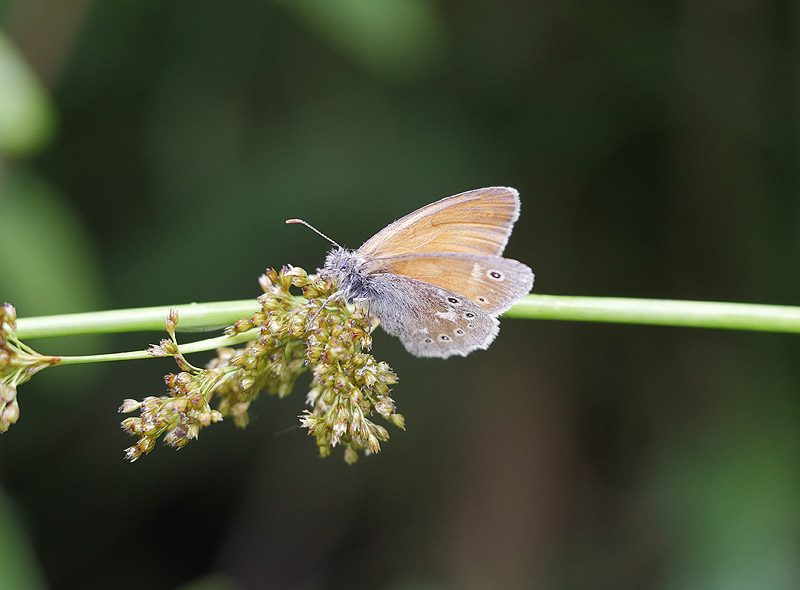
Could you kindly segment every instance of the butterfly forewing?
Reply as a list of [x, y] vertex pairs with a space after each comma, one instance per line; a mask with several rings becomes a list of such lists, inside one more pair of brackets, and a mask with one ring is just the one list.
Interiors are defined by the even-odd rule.
[[392, 223], [372, 237], [359, 248], [358, 254], [365, 258], [437, 252], [486, 255], [500, 255], [504, 250], [513, 225], [519, 215], [519, 199], [517, 190], [507, 187], [489, 187], [470, 191], [442, 199], [419, 209]]
[[520, 297], [531, 291], [534, 275], [530, 268], [515, 260], [494, 256], [462, 254], [419, 254], [380, 258], [369, 261], [364, 269], [369, 273], [389, 273], [405, 276], [443, 288], [455, 294], [450, 303], [456, 305], [463, 303], [465, 299], [470, 301], [489, 314], [497, 315], [505, 311]]
[[379, 290], [390, 295], [368, 301], [370, 312], [380, 318], [382, 327], [387, 333], [397, 336], [408, 351], [416, 356], [445, 358], [454, 355], [465, 355], [477, 349], [486, 349], [496, 336], [499, 328], [497, 319], [477, 306], [449, 290], [404, 276], [386, 273], [374, 276], [374, 283]]

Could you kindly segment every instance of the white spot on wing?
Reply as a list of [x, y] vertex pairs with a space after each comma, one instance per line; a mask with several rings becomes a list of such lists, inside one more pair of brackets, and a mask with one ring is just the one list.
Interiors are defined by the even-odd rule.
[[457, 312], [451, 310], [443, 312], [435, 312], [436, 316], [452, 322], [455, 322], [458, 316]]
[[471, 273], [471, 278], [473, 279], [477, 279], [481, 278], [482, 274], [481, 269], [481, 265], [477, 263], [474, 263], [473, 266]]

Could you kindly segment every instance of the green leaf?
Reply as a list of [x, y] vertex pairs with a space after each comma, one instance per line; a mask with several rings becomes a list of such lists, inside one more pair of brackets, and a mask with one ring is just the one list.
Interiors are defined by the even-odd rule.
[[42, 86], [8, 38], [0, 30], [0, 152], [19, 155], [32, 154], [45, 145], [52, 135], [54, 123], [54, 117], [52, 105]]
[[442, 26], [434, 10], [434, 3], [424, 0], [341, 0], [283, 0], [283, 4], [334, 45], [376, 73], [393, 76], [403, 76], [425, 67], [439, 55]]
[[101, 303], [99, 272], [94, 250], [79, 220], [55, 189], [35, 174], [16, 171], [5, 178], [0, 175], [0, 217], [2, 221], [4, 250], [0, 260], [0, 300], [12, 302], [20, 315], [37, 315], [51, 313], [75, 312], [96, 309]]
[[37, 564], [29, 541], [26, 537], [13, 508], [9, 500], [0, 489], [0, 544], [0, 587], [28, 589], [45, 588], [45, 581], [40, 569]]

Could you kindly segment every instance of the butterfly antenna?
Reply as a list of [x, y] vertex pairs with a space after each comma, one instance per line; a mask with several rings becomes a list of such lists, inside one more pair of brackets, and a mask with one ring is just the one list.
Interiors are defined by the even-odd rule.
[[286, 224], [301, 224], [307, 227], [325, 239], [330, 242], [335, 246], [341, 248], [339, 244], [317, 229], [304, 220], [300, 219], [293, 218], [285, 221]]

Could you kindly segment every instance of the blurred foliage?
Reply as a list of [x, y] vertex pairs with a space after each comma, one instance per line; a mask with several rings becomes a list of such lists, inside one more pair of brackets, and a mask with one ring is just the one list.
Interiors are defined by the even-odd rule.
[[40, 148], [51, 137], [53, 122], [52, 105], [39, 83], [22, 58], [0, 29], [0, 106], [0, 152], [12, 154], [29, 154]]
[[33, 589], [46, 587], [44, 578], [40, 571], [30, 543], [24, 534], [24, 529], [12, 504], [4, 494], [0, 493], [0, 545], [0, 569], [3, 586], [8, 588]]
[[[256, 1], [135, 2], [59, 2], [0, 1], [0, 25], [19, 50], [0, 49], [0, 57], [17, 65], [0, 68], [0, 95], [23, 96], [22, 114], [1, 120], [26, 128], [23, 140], [0, 132], [0, 215], [7, 237], [0, 263], [0, 297], [10, 297], [22, 314], [255, 296], [263, 268], [292, 262], [310, 269], [321, 263], [327, 244], [309, 232], [282, 224], [287, 217], [304, 217], [341, 243], [356, 246], [386, 223], [431, 200], [478, 186], [505, 184], [520, 188], [524, 205], [507, 252], [535, 268], [538, 292], [798, 303], [800, 291], [796, 254], [800, 248], [797, 10], [791, 3], [745, 1], [696, 3], [594, 2]], [[28, 536], [41, 576], [51, 587], [171, 588], [190, 583], [249, 588], [795, 588], [800, 585], [799, 342], [788, 336], [506, 321], [489, 352], [439, 363], [411, 358], [394, 339], [376, 333], [375, 348], [401, 376], [394, 394], [409, 424], [380, 455], [347, 470], [337, 461], [318, 461], [297, 426], [303, 396], [258, 401], [253, 423], [242, 433], [224, 423], [180, 453], [161, 452], [131, 467], [122, 460], [116, 410], [121, 400], [159, 393], [167, 361], [48, 372], [27, 384], [20, 394], [24, 417], [0, 443], [2, 483], [13, 503], [18, 532], [2, 527], [2, 541]], [[141, 348], [163, 336], [136, 334], [103, 344], [110, 349]], [[12, 88], [13, 80], [36, 80], [30, 70], [46, 83], [50, 98]], [[57, 136], [46, 113], [49, 100], [58, 114]]]
[[426, 0], [384, 0], [379, 3], [368, 0], [340, 0], [334, 3], [323, 0], [280, 0], [285, 8], [293, 12], [334, 46], [377, 74], [392, 78], [412, 76], [438, 58], [443, 45], [442, 36], [445, 32], [439, 19], [437, 7]]
[[102, 284], [96, 253], [81, 222], [64, 197], [44, 180], [33, 173], [18, 169], [0, 180], [0, 202], [5, 220], [15, 220], [4, 227], [4, 237], [14, 248], [15, 256], [0, 256], [0, 274], [4, 279], [1, 296], [8, 300], [25, 302], [25, 308], [17, 312], [28, 316], [85, 311], [103, 308]]

